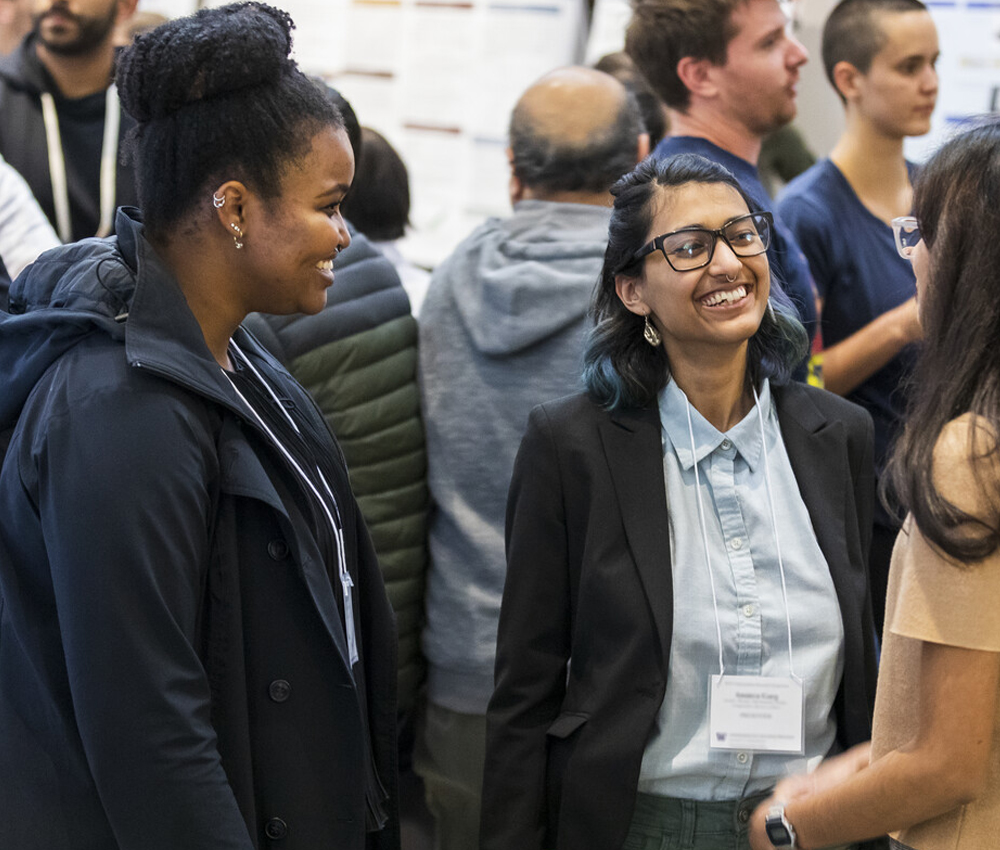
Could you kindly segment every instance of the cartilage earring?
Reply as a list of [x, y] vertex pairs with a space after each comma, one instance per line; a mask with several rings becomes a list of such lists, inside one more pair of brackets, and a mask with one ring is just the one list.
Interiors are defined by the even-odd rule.
[[217, 209], [221, 209], [225, 205], [226, 199], [224, 195], [213, 194], [212, 197], [213, 206]]
[[233, 238], [236, 249], [238, 250], [243, 248], [243, 241], [244, 235], [239, 226], [235, 223], [231, 223], [231, 227], [236, 232]]
[[661, 345], [662, 339], [661, 335], [651, 322], [649, 314], [645, 314], [645, 318], [643, 335], [646, 342], [653, 347], [657, 347]]

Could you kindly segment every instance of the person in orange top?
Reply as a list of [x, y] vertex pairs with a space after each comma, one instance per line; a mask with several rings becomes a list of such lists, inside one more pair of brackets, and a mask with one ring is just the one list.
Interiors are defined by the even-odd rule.
[[919, 175], [915, 193], [915, 216], [893, 220], [898, 250], [913, 261], [925, 345], [917, 364], [906, 424], [888, 467], [890, 481], [907, 516], [893, 552], [872, 740], [826, 762], [812, 775], [784, 780], [752, 816], [751, 839], [754, 850], [776, 847], [818, 848], [860, 840], [889, 832], [893, 847], [917, 850], [970, 850], [993, 846], [1000, 831], [1000, 732], [997, 709], [1000, 680], [1000, 498], [1000, 367], [995, 344], [1000, 335], [1000, 302], [996, 295], [996, 270], [1000, 263], [1000, 204], [1000, 115], [982, 120], [944, 145]]

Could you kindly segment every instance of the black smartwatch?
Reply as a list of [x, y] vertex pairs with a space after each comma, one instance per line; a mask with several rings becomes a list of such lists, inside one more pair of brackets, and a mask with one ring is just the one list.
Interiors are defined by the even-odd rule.
[[796, 834], [791, 824], [785, 816], [785, 808], [783, 804], [775, 804], [768, 809], [765, 819], [765, 829], [768, 839], [775, 848], [796, 848]]

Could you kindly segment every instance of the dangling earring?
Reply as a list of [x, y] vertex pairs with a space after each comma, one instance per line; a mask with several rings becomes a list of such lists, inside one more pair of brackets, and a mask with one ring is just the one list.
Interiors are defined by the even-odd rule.
[[649, 314], [646, 314], [645, 317], [643, 335], [645, 340], [650, 346], [655, 347], [661, 346], [662, 338], [660, 334], [651, 322]]
[[244, 235], [239, 226], [235, 223], [231, 223], [231, 226], [235, 233], [233, 237], [236, 249], [239, 250], [243, 248], [243, 241]]
[[213, 193], [212, 198], [213, 206], [217, 209], [221, 209], [225, 205], [226, 199], [224, 195], [220, 196]]
[[770, 296], [767, 301], [767, 309], [771, 320], [776, 323], [777, 321], [776, 315]]

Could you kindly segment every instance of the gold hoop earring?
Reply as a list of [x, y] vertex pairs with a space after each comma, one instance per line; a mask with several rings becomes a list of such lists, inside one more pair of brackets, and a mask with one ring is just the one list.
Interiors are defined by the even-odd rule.
[[644, 318], [644, 326], [643, 335], [646, 342], [653, 347], [659, 347], [662, 341], [662, 336], [651, 322], [649, 314], [646, 314]]

